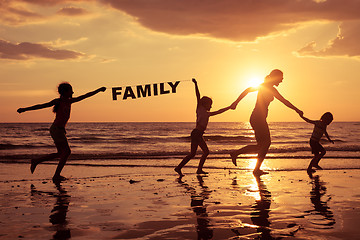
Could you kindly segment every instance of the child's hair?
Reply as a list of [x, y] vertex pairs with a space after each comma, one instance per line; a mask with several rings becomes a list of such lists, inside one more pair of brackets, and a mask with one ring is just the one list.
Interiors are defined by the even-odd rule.
[[210, 97], [204, 96], [200, 99], [199, 103], [203, 106], [207, 105], [207, 104], [211, 105], [213, 101], [212, 100]]
[[72, 86], [67, 82], [62, 82], [64, 83], [59, 84], [58, 89], [58, 93], [61, 95], [65, 94], [67, 91], [72, 90]]
[[[64, 95], [67, 91], [71, 91], [72, 90], [72, 86], [67, 82], [62, 82], [64, 83], [59, 84], [58, 88], [58, 92], [60, 95]], [[58, 109], [58, 104], [55, 104], [53, 108], [53, 112], [56, 113]]]
[[271, 71], [270, 74], [265, 77], [265, 82], [272, 82], [274, 78], [279, 76], [283, 76], [283, 72], [282, 71], [278, 69], [275, 69]]
[[322, 119], [326, 124], [330, 124], [333, 120], [333, 115], [329, 112], [324, 113], [321, 117], [321, 121]]

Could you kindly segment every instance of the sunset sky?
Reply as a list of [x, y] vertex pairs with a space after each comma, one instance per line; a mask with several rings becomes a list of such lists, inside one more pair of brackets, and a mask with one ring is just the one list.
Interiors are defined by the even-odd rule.
[[[104, 121], [194, 121], [196, 101], [193, 82], [184, 80], [197, 79], [201, 94], [212, 97], [214, 110], [230, 105], [244, 89], [256, 81], [262, 80], [273, 68], [281, 69], [284, 73], [284, 80], [277, 89], [283, 96], [304, 112], [305, 116], [311, 119], [317, 119], [326, 111], [333, 112], [335, 121], [360, 121], [360, 23], [360, 0], [222, 0], [67, 0], [0, 0], [0, 122], [51, 122], [54, 117], [51, 108], [18, 114], [15, 109], [49, 101], [57, 97], [57, 85], [65, 80], [72, 84], [76, 96], [103, 86], [108, 87], [107, 91], [73, 105], [71, 122]], [[112, 101], [111, 88], [176, 81], [181, 81], [176, 93], [142, 98]], [[255, 104], [256, 93], [250, 93], [238, 106], [236, 110], [212, 117], [211, 121], [247, 121]], [[268, 121], [302, 121], [295, 113], [276, 100], [270, 105]]]

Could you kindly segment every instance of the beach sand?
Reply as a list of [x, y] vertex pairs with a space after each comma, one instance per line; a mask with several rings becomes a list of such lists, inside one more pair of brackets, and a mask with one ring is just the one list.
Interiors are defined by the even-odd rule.
[[41, 165], [32, 176], [26, 164], [2, 164], [0, 166], [1, 179], [0, 192], [0, 239], [166, 239], [271, 239], [275, 238], [290, 239], [359, 239], [360, 233], [360, 170], [327, 170], [317, 171], [310, 179], [305, 170], [283, 171], [273, 171], [256, 179], [249, 170], [223, 169], [206, 169], [210, 173], [205, 176], [196, 176], [194, 168], [188, 167], [183, 170], [186, 175], [180, 180], [171, 167], [102, 167], [66, 165], [62, 174], [71, 178], [56, 186], [50, 179], [56, 165]]

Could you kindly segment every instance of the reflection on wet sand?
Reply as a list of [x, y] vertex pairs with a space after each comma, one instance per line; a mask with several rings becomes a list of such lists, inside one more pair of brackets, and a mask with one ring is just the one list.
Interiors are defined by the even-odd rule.
[[[254, 182], [254, 186], [251, 186], [252, 189], [247, 190], [251, 193], [251, 196], [255, 198], [255, 203], [251, 207], [250, 216], [251, 222], [252, 220], [253, 226], [249, 225], [247, 227], [256, 228], [257, 233], [250, 233], [241, 229], [231, 229], [239, 238], [250, 239], [274, 239], [270, 234], [271, 231], [270, 226], [269, 216], [271, 203], [271, 192], [267, 188], [266, 184], [261, 180], [260, 176], [254, 176], [256, 181], [256, 185]], [[237, 181], [233, 180], [232, 185], [233, 189], [237, 184]]]
[[[231, 229], [237, 236], [236, 240], [237, 239], [261, 239], [265, 240], [272, 239], [281, 239], [285, 237], [293, 237], [300, 228], [297, 224], [293, 222], [286, 225], [286, 228], [275, 228], [278, 226], [284, 226], [277, 223], [271, 227], [269, 226], [271, 225], [270, 216], [272, 199], [272, 195], [263, 181], [262, 182], [261, 176], [254, 176], [254, 184], [251, 184], [247, 190], [248, 194], [247, 195], [252, 197], [255, 199], [255, 203], [250, 206], [250, 219], [253, 224], [242, 223], [240, 227]], [[237, 182], [235, 178], [232, 183], [232, 187], [236, 189]], [[253, 229], [252, 231], [248, 229]], [[276, 212], [275, 215], [276, 218]]]
[[322, 216], [322, 219], [315, 218], [311, 220], [311, 223], [315, 225], [319, 228], [327, 229], [327, 228], [331, 229], [334, 224], [336, 223], [334, 217], [333, 213], [328, 205], [328, 204], [331, 199], [331, 196], [327, 197], [326, 195], [327, 189], [325, 185], [325, 182], [321, 181], [319, 175], [315, 175], [309, 174], [309, 176], [312, 180], [311, 182], [312, 184], [312, 188], [310, 192], [310, 198], [311, 202], [313, 205], [313, 209], [304, 212], [309, 214], [307, 215], [314, 216]]
[[186, 190], [186, 192], [190, 193], [191, 197], [191, 204], [192, 209], [196, 215], [197, 222], [197, 226], [196, 227], [198, 236], [198, 240], [204, 239], [202, 240], [212, 239], [213, 235], [213, 231], [211, 228], [210, 219], [209, 219], [207, 211], [206, 206], [204, 206], [204, 200], [209, 198], [209, 196], [211, 192], [206, 185], [204, 185], [203, 177], [199, 175], [197, 177], [199, 184], [201, 188], [201, 192], [198, 194], [195, 187], [193, 187], [186, 183], [182, 181], [182, 177], [178, 178], [178, 183], [180, 183]]
[[260, 198], [261, 199], [256, 200], [254, 205], [251, 207], [254, 209], [251, 213], [251, 219], [254, 225], [258, 226], [257, 231], [262, 234], [261, 235], [260, 239], [272, 239], [270, 233], [270, 227], [269, 229], [270, 224], [269, 217], [271, 201], [271, 193], [267, 188], [265, 184], [261, 179], [260, 176], [255, 176], [259, 192]]
[[66, 190], [62, 187], [60, 182], [54, 182], [57, 192], [49, 192], [36, 190], [35, 186], [32, 183], [31, 188], [31, 194], [32, 198], [36, 201], [41, 200], [41, 196], [45, 194], [46, 195], [51, 196], [56, 198], [56, 202], [53, 208], [49, 217], [49, 222], [52, 223], [56, 231], [54, 235], [53, 234], [53, 239], [70, 239], [71, 237], [70, 229], [68, 227], [68, 222], [66, 217], [70, 201], [70, 195], [68, 195]]

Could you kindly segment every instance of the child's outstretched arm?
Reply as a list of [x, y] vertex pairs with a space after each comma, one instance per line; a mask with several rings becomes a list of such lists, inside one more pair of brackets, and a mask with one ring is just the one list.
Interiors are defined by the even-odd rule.
[[47, 103], [34, 105], [29, 107], [23, 108], [21, 108], [17, 109], [17, 112], [20, 113], [28, 111], [36, 110], [50, 107], [55, 105], [58, 100], [59, 99], [55, 99]]
[[80, 96], [73, 98], [72, 99], [72, 103], [81, 101], [98, 93], [101, 91], [102, 92], [103, 92], [107, 89], [104, 87], [102, 87], [97, 89], [93, 91], [92, 91]]
[[232, 106], [228, 106], [228, 107], [223, 108], [213, 112], [209, 112], [209, 116], [212, 116], [220, 114], [232, 108], [230, 107]]
[[327, 131], [325, 131], [325, 135], [329, 141], [330, 142], [333, 144], [334, 144], [334, 141], [330, 139], [329, 135], [328, 135]]
[[298, 115], [304, 120], [309, 123], [314, 124], [317, 122], [313, 120], [311, 120], [305, 117], [301, 114]]
[[236, 110], [237, 105], [249, 92], [253, 92], [257, 90], [257, 88], [250, 87], [248, 88], [242, 92], [236, 100], [237, 101], [235, 101], [231, 104], [230, 108], [234, 110], [235, 108]]
[[195, 91], [197, 99], [197, 103], [199, 103], [200, 98], [200, 94], [197, 82], [195, 78], [193, 78], [192, 81], [195, 85]]

